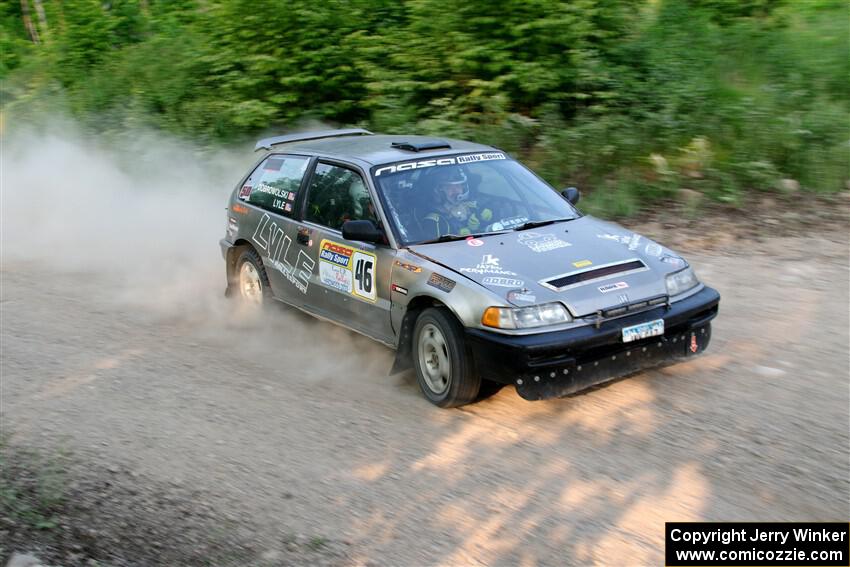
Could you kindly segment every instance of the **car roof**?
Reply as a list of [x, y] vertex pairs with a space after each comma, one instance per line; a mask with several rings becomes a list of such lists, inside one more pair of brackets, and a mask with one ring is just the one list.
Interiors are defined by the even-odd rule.
[[[492, 151], [497, 149], [490, 146], [456, 139], [406, 135], [361, 135], [357, 136], [343, 136], [293, 142], [274, 145], [271, 153], [288, 152], [302, 152], [357, 159], [375, 165], [409, 160], [426, 159], [432, 156], [452, 155], [477, 151]], [[406, 143], [417, 145], [432, 142], [445, 142], [452, 146], [418, 151], [411, 151], [392, 147], [392, 143]]]

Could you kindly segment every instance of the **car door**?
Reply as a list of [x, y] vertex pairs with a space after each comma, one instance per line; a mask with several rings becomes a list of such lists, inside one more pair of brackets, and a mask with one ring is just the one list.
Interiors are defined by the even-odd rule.
[[393, 342], [390, 314], [391, 305], [389, 284], [394, 250], [387, 245], [348, 241], [342, 238], [341, 228], [344, 221], [369, 219], [379, 223], [375, 207], [362, 171], [352, 165], [326, 160], [319, 160], [308, 183], [303, 212], [303, 229], [310, 233], [307, 246], [316, 265], [306, 297], [309, 310], [387, 343]]
[[239, 200], [252, 207], [243, 234], [248, 237], [262, 258], [274, 296], [288, 303], [298, 306], [302, 305], [310, 283], [310, 276], [315, 267], [315, 260], [305, 251], [295, 244], [298, 237], [298, 225], [294, 218], [302, 186], [311, 161], [309, 156], [281, 154], [271, 154], [259, 164], [243, 184], [238, 194]]

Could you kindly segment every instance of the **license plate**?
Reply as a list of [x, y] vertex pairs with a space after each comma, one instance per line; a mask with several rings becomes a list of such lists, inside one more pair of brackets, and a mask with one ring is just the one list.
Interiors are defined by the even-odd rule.
[[650, 337], [658, 336], [664, 334], [664, 320], [662, 319], [652, 321], [628, 327], [622, 328], [622, 339], [624, 343], [635, 341]]

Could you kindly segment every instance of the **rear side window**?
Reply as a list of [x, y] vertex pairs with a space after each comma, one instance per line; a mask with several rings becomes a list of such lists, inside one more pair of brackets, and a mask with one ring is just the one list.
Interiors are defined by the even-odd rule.
[[239, 198], [252, 204], [263, 208], [275, 213], [288, 216], [292, 214], [295, 199], [310, 158], [299, 156], [293, 156], [271, 155], [259, 165], [245, 183], [239, 193]]
[[370, 195], [362, 177], [353, 170], [329, 164], [319, 163], [312, 178], [307, 197], [306, 220], [334, 229], [340, 230], [346, 220], [368, 220], [378, 221]]

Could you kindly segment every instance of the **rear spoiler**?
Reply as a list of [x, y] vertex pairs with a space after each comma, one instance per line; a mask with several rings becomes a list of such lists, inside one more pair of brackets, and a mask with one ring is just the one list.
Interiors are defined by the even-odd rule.
[[254, 151], [264, 150], [271, 150], [273, 146], [281, 144], [303, 141], [320, 139], [338, 137], [362, 135], [372, 135], [373, 133], [367, 130], [358, 128], [346, 129], [320, 131], [304, 132], [262, 139], [256, 143]]

